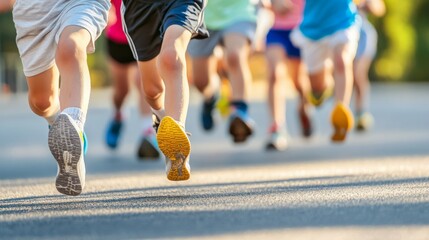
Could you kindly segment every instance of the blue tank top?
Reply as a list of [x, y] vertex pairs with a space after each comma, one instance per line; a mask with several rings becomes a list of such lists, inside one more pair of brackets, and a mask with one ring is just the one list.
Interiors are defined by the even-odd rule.
[[346, 29], [355, 24], [360, 24], [361, 22], [356, 5], [354, 4], [352, 0], [306, 0], [303, 20], [299, 27], [304, 36], [313, 40], [317, 40], [330, 35], [340, 30]]

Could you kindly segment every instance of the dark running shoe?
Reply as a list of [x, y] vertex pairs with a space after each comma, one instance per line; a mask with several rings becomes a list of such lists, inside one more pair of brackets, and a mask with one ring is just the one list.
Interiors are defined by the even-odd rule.
[[159, 151], [156, 137], [155, 133], [153, 129], [149, 129], [152, 131], [143, 134], [137, 153], [138, 158], [142, 160], [147, 160], [149, 159], [154, 160], [158, 159], [160, 155]]
[[254, 122], [249, 116], [246, 112], [236, 109], [234, 113], [230, 115], [230, 119], [229, 132], [233, 138], [234, 143], [241, 143], [246, 141], [248, 137], [252, 135], [255, 123]]
[[218, 97], [214, 96], [209, 99], [205, 100], [203, 103], [201, 114], [201, 120], [202, 126], [204, 130], [209, 131], [213, 129], [214, 127], [214, 122], [213, 111], [215, 108], [217, 100], [217, 98]]
[[301, 127], [302, 135], [307, 138], [311, 137], [313, 130], [310, 110], [303, 105], [301, 105], [298, 110], [299, 120]]

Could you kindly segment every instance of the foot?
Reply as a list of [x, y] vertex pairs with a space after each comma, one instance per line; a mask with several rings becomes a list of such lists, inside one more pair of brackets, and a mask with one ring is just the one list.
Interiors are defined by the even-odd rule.
[[188, 180], [190, 177], [190, 170], [189, 159], [191, 148], [190, 142], [187, 135], [182, 126], [179, 125], [172, 117], [166, 116], [160, 122], [157, 134], [157, 139], [159, 148], [165, 156], [166, 160], [166, 170], [167, 178], [172, 181], [177, 181]]
[[272, 151], [270, 150], [279, 151], [283, 151], [288, 148], [288, 143], [286, 134], [282, 131], [275, 130], [277, 131], [275, 131], [270, 132], [270, 134], [269, 139], [266, 145], [266, 150]]
[[246, 141], [248, 137], [252, 135], [255, 123], [254, 122], [249, 116], [246, 112], [236, 109], [234, 113], [230, 115], [230, 119], [229, 132], [233, 138], [234, 143], [241, 143]]
[[353, 115], [348, 107], [341, 103], [338, 103], [333, 110], [331, 114], [331, 122], [334, 129], [334, 133], [331, 138], [333, 142], [343, 142], [345, 139], [348, 132], [353, 128], [354, 124], [354, 120]]
[[123, 123], [122, 121], [113, 119], [109, 124], [108, 128], [107, 129], [105, 137], [105, 141], [107, 146], [112, 149], [116, 149], [116, 148], [118, 144], [121, 132], [123, 127]]
[[217, 97], [215, 96], [212, 97], [204, 101], [203, 103], [201, 115], [201, 119], [202, 125], [204, 130], [208, 131], [212, 130], [214, 126], [214, 122], [213, 111], [215, 108], [217, 100]]
[[306, 106], [303, 104], [301, 104], [298, 111], [299, 119], [303, 136], [307, 138], [312, 136], [313, 130], [311, 118], [311, 113], [309, 108], [308, 110], [308, 106]]
[[374, 119], [371, 113], [369, 112], [364, 112], [356, 115], [356, 130], [359, 131], [365, 131], [369, 129], [373, 126], [374, 122]]
[[157, 143], [155, 131], [151, 128], [146, 131], [143, 135], [139, 146], [137, 154], [138, 158], [143, 160], [150, 159], [158, 159], [160, 154], [159, 155], [158, 145]]
[[80, 194], [84, 188], [85, 181], [84, 147], [86, 140], [85, 135], [77, 126], [74, 121], [69, 115], [62, 113], [58, 117], [50, 129], [48, 140], [49, 147], [51, 152], [58, 164], [58, 172], [55, 185], [58, 191], [63, 194], [75, 196]]

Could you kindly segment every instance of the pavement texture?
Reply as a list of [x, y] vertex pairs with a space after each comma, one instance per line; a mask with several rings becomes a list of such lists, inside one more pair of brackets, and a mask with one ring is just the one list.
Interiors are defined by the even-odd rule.
[[375, 119], [375, 127], [365, 134], [352, 132], [344, 144], [332, 144], [329, 140], [330, 135], [329, 114], [333, 104], [332, 99], [314, 111], [315, 136], [308, 140], [301, 138], [296, 113], [296, 101], [291, 93], [287, 108], [289, 135], [289, 148], [284, 152], [265, 152], [264, 147], [269, 120], [262, 84], [252, 98], [251, 110], [258, 127], [254, 136], [246, 144], [234, 145], [227, 133], [227, 121], [219, 116], [216, 130], [205, 134], [199, 124], [200, 97], [193, 91], [186, 129], [192, 133], [191, 180], [184, 182], [171, 182], [166, 179], [163, 160], [139, 161], [135, 156], [140, 135], [138, 115], [133, 97], [129, 99], [127, 124], [119, 149], [114, 152], [106, 148], [103, 141], [104, 131], [111, 115], [110, 100], [110, 89], [93, 91], [86, 129], [90, 147], [85, 160], [87, 164], [87, 184], [83, 194], [77, 197], [70, 197], [59, 194], [53, 185], [57, 166], [47, 147], [47, 126], [44, 120], [31, 113], [25, 95], [0, 96], [0, 234], [0, 239], [259, 239], [429, 239], [429, 106], [429, 84], [375, 84], [372, 93], [372, 109]]

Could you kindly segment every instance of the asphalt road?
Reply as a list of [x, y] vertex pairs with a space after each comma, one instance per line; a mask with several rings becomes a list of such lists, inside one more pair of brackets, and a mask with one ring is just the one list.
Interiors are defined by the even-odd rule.
[[245, 145], [234, 145], [226, 132], [226, 121], [220, 118], [216, 130], [208, 134], [202, 131], [198, 121], [199, 97], [193, 93], [186, 129], [192, 133], [191, 180], [184, 182], [171, 182], [166, 179], [162, 160], [144, 162], [137, 160], [135, 152], [139, 138], [138, 116], [133, 97], [128, 100], [128, 120], [120, 148], [114, 152], [107, 149], [102, 141], [105, 127], [111, 114], [109, 89], [93, 91], [86, 129], [89, 140], [89, 149], [85, 160], [87, 164], [87, 186], [83, 194], [77, 197], [64, 196], [55, 191], [56, 164], [47, 147], [47, 124], [30, 112], [25, 95], [9, 96], [0, 95], [0, 239], [237, 239], [429, 239], [429, 85], [373, 85], [372, 108], [377, 123], [371, 131], [363, 134], [353, 132], [344, 144], [330, 144], [329, 112], [332, 106], [332, 100], [314, 112], [315, 136], [309, 140], [301, 139], [295, 113], [297, 103], [292, 98], [288, 103], [289, 150], [278, 153], [264, 151], [268, 121], [268, 110], [264, 102], [264, 92], [255, 92], [250, 110], [258, 126], [255, 136]]

